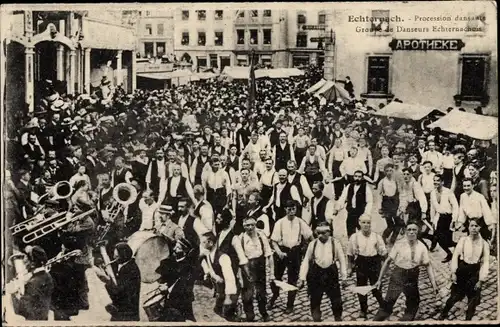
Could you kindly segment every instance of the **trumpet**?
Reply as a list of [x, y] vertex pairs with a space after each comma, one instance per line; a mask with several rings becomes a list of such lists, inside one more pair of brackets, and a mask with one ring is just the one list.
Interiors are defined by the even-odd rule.
[[46, 218], [45, 218], [43, 214], [39, 214], [27, 220], [13, 226], [9, 228], [12, 232], [12, 235], [16, 235], [20, 233], [25, 231], [29, 231], [41, 225], [53, 220], [61, 217], [67, 213], [65, 212], [60, 212], [53, 215]]
[[[21, 292], [22, 294], [24, 285], [32, 276], [32, 272], [28, 272], [25, 263], [27, 256], [23, 253], [13, 254], [9, 259], [9, 262], [12, 262], [15, 268], [17, 276], [11, 281], [6, 285], [6, 289], [7, 293], [12, 294]], [[59, 255], [47, 261], [42, 267], [48, 270], [51, 270], [52, 265], [69, 260], [71, 258], [76, 257], [82, 255], [82, 250], [74, 250], [63, 255]]]
[[91, 209], [75, 216], [69, 212], [63, 217], [46, 225], [27, 234], [23, 237], [23, 241], [26, 245], [66, 225], [72, 222], [76, 221], [85, 217], [93, 213], [97, 209]]

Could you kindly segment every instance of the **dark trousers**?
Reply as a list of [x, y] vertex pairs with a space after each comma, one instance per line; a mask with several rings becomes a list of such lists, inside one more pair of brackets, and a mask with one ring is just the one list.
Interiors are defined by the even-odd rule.
[[254, 259], [250, 259], [248, 264], [250, 276], [243, 274], [244, 284], [242, 290], [242, 296], [243, 308], [248, 322], [249, 321], [253, 321], [255, 318], [254, 308], [253, 303], [255, 294], [260, 314], [264, 317], [268, 315], [266, 308], [267, 301], [266, 292], [266, 258], [262, 256]]
[[237, 308], [238, 294], [230, 295], [231, 304], [225, 305], [224, 302], [226, 296], [225, 293], [225, 284], [223, 283], [217, 284], [219, 283], [214, 283], [215, 287], [216, 298], [215, 303], [214, 312], [229, 321], [235, 321], [237, 317]]
[[384, 303], [379, 310], [374, 318], [374, 321], [382, 321], [386, 319], [391, 315], [395, 304], [401, 293], [405, 294], [406, 300], [406, 309], [400, 321], [412, 321], [414, 320], [419, 307], [420, 297], [418, 286], [419, 271], [419, 267], [411, 269], [405, 269], [395, 266], [390, 279], [388, 288]]
[[310, 187], [312, 187], [313, 183], [317, 181], [322, 181], [323, 179], [323, 178], [322, 174], [318, 172], [319, 173], [311, 174], [305, 174], [306, 180], [307, 180]]
[[[280, 259], [279, 257], [275, 252], [274, 257], [274, 261], [275, 265], [274, 268], [274, 272], [276, 280], [282, 280], [284, 274], [285, 268], [287, 271], [288, 279], [287, 280], [288, 284], [295, 285], [298, 280], [299, 271], [301, 262], [301, 246], [296, 246], [292, 248], [280, 247], [283, 252], [287, 254], [286, 258]], [[296, 296], [297, 291], [289, 291], [288, 295], [287, 308], [293, 308]], [[271, 283], [272, 297], [272, 301], [274, 301], [278, 298], [279, 294], [279, 287], [273, 282]]]
[[364, 212], [364, 208], [360, 209], [357, 208], [355, 209], [348, 210], [348, 213], [346, 223], [348, 237], [355, 233], [357, 229], [360, 230], [359, 219]]
[[478, 221], [480, 227], [480, 231], [481, 237], [485, 240], [489, 241], [492, 235], [485, 222], [484, 217], [480, 217]]
[[381, 205], [382, 215], [386, 221], [387, 226], [382, 235], [384, 240], [386, 240], [392, 235], [389, 241], [391, 243], [395, 242], [401, 230], [404, 226], [404, 222], [398, 217], [397, 212], [399, 205], [399, 197], [397, 194], [391, 197], [387, 196], [383, 196]]
[[[357, 286], [362, 286], [373, 285], [377, 282], [379, 275], [381, 267], [381, 259], [379, 256], [369, 257], [361, 256], [357, 256], [356, 261], [356, 272]], [[367, 295], [358, 294], [361, 312], [366, 314], [368, 309], [367, 300]], [[379, 289], [373, 289], [372, 293], [377, 300], [380, 306], [382, 306], [384, 301], [381, 293]]]
[[207, 201], [211, 204], [213, 208], [214, 216], [216, 218], [217, 214], [221, 213], [224, 207], [226, 206], [227, 202], [227, 198], [226, 189], [224, 188], [213, 189], [207, 186], [206, 197]]
[[451, 294], [444, 307], [442, 314], [441, 313], [442, 318], [446, 318], [450, 310], [456, 303], [460, 301], [467, 295], [468, 300], [468, 307], [466, 311], [466, 320], [471, 320], [475, 313], [476, 307], [480, 302], [481, 294], [481, 290], [474, 290], [475, 286], [479, 279], [480, 264], [468, 264], [461, 260], [460, 261], [456, 273], [457, 279], [457, 283], [452, 285]]
[[343, 312], [341, 293], [339, 282], [338, 269], [336, 265], [334, 264], [327, 268], [322, 268], [314, 262], [311, 266], [307, 277], [308, 291], [310, 298], [311, 314], [314, 321], [321, 321], [321, 304], [322, 298], [325, 293], [330, 299], [332, 311], [336, 321], [340, 321], [342, 317], [342, 310]]
[[435, 234], [435, 240], [441, 247], [445, 251], [447, 255], [451, 257], [452, 253], [449, 248], [454, 246], [453, 238], [453, 234], [451, 230], [450, 231], [450, 227], [452, 220], [452, 214], [440, 214], [437, 224]]

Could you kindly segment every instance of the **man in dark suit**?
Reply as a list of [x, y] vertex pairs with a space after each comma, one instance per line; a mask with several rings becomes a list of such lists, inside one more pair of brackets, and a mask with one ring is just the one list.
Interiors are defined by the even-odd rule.
[[139, 321], [139, 304], [141, 281], [140, 271], [134, 259], [132, 250], [127, 243], [122, 242], [116, 245], [114, 255], [117, 264], [113, 265], [113, 270], [116, 277], [116, 285], [106, 273], [103, 268], [99, 268], [95, 271], [97, 275], [104, 283], [113, 304], [107, 304], [106, 309], [111, 315], [111, 321]]
[[31, 178], [31, 174], [29, 170], [22, 169], [19, 173], [20, 180], [16, 187], [19, 192], [20, 196], [20, 201], [19, 203], [22, 211], [25, 213], [26, 217], [30, 217], [29, 216], [36, 211], [35, 210], [36, 204], [31, 197], [31, 193], [33, 192], [33, 186], [30, 182]]
[[34, 246], [32, 247], [28, 247], [27, 251], [29, 262], [29, 269], [32, 273], [32, 277], [27, 282], [24, 286], [24, 293], [19, 300], [18, 305], [18, 314], [23, 316], [27, 320], [48, 320], [48, 315], [50, 308], [52, 293], [54, 289], [53, 281], [51, 276], [43, 266], [47, 261], [47, 256], [44, 250], [38, 246]]

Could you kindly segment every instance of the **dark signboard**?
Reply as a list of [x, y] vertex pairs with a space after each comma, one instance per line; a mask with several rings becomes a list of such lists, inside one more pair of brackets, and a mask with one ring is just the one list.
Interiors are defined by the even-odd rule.
[[460, 51], [466, 44], [460, 39], [394, 39], [389, 43], [389, 47], [394, 51], [400, 50], [409, 51]]
[[302, 28], [304, 30], [324, 30], [326, 29], [326, 25], [303, 25]]
[[310, 40], [310, 42], [333, 42], [332, 38], [330, 37], [311, 37]]

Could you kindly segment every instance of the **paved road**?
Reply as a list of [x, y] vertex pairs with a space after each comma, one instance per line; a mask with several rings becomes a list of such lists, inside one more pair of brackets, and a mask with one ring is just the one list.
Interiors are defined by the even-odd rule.
[[[78, 316], [72, 317], [73, 321], [79, 323], [102, 323], [110, 320], [110, 316], [104, 309], [105, 305], [111, 302], [103, 285], [91, 270], [88, 271], [90, 310], [81, 312]], [[273, 309], [269, 312], [273, 321], [278, 322], [312, 322], [306, 287], [298, 292], [294, 312], [288, 316], [284, 314], [286, 303], [286, 295], [282, 292]], [[491, 265], [489, 278], [484, 284], [481, 303], [473, 320], [496, 320], [498, 315], [498, 306], [497, 297], [498, 293], [497, 282], [498, 263], [496, 261]], [[419, 312], [417, 316], [417, 320], [434, 320], [438, 318], [440, 308], [444, 305], [443, 301], [436, 301], [426, 271], [422, 270], [420, 277], [421, 302]], [[195, 316], [198, 322], [221, 322], [226, 321], [214, 314], [213, 309], [214, 302], [213, 291], [202, 286], [195, 286], [195, 297], [194, 308]], [[343, 321], [359, 321], [359, 305], [356, 295], [349, 291], [344, 289], [342, 295], [344, 312]], [[440, 287], [445, 285], [449, 279], [449, 263], [445, 264], [440, 262], [445, 256], [444, 252], [439, 248], [431, 254], [431, 261], [435, 270], [437, 281]], [[345, 245], [347, 241], [345, 226], [346, 213], [345, 211], [336, 217], [334, 235]], [[378, 213], [378, 200], [376, 195], [373, 213], [373, 231], [380, 233], [385, 229], [385, 222]], [[453, 308], [449, 316], [449, 320], [465, 320], [466, 299]], [[395, 306], [394, 312], [389, 321], [395, 321], [402, 315], [404, 308], [404, 295], [401, 296]], [[333, 321], [329, 300], [325, 297], [322, 303], [323, 321]], [[368, 300], [369, 307], [368, 320], [372, 319], [378, 308], [376, 301], [373, 296], [369, 295]], [[146, 293], [155, 288], [156, 284], [143, 284], [141, 303], [147, 298]], [[141, 309], [141, 321], [148, 321], [146, 314]], [[348, 286], [355, 285], [354, 277], [348, 281]], [[257, 322], [261, 318], [255, 305], [256, 317]], [[383, 285], [383, 294], [385, 295], [387, 284], [387, 279]], [[271, 294], [268, 287], [269, 296]]]

